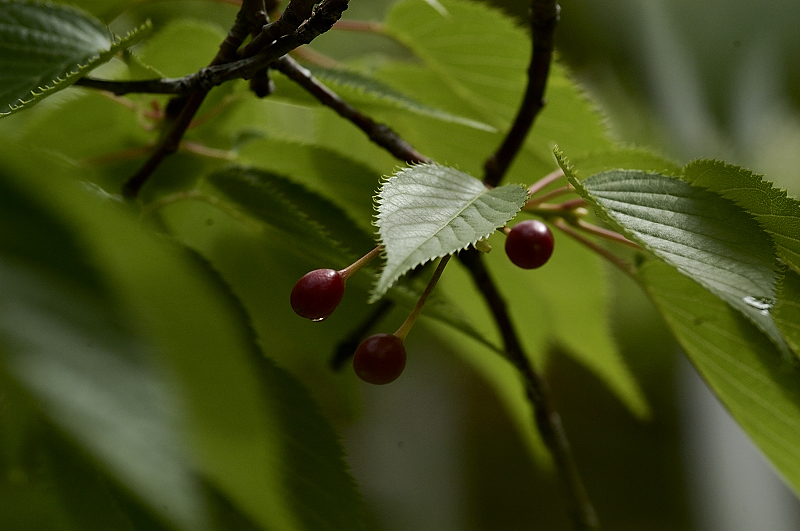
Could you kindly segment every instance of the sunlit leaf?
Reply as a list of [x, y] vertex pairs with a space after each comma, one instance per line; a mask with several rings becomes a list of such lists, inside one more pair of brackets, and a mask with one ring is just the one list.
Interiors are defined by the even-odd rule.
[[8, 115], [36, 102], [70, 85], [93, 68], [107, 61], [120, 50], [132, 45], [149, 29], [149, 25], [120, 38], [113, 35], [103, 23], [72, 7], [54, 4], [3, 0], [0, 4], [0, 116]]
[[208, 65], [215, 55], [219, 46], [226, 34], [225, 30], [218, 25], [203, 21], [188, 18], [172, 21], [159, 29], [156, 34], [136, 48], [136, 57], [147, 66], [153, 68], [166, 77], [180, 77], [194, 72]]
[[466, 248], [489, 235], [515, 215], [527, 200], [527, 189], [518, 185], [509, 185], [489, 190], [475, 178], [451, 168], [430, 164], [424, 164], [403, 169], [384, 183], [376, 198], [378, 212], [376, 222], [381, 240], [385, 247], [386, 265], [371, 296], [370, 301], [378, 300], [399, 277], [416, 266]]
[[779, 328], [795, 352], [800, 352], [800, 274], [792, 270], [787, 270], [781, 277], [778, 284], [777, 302], [772, 312], [774, 318]]
[[[526, 83], [526, 72], [531, 52], [530, 33], [500, 11], [478, 2], [458, 0], [441, 0], [449, 16], [439, 16], [423, 0], [405, 0], [394, 5], [385, 23], [387, 34], [398, 40], [418, 58], [419, 62], [397, 62], [384, 64], [374, 73], [381, 81], [426, 104], [494, 126], [500, 132], [493, 134], [463, 128], [463, 133], [441, 125], [410, 123], [412, 119], [399, 116], [387, 121], [420, 151], [442, 163], [452, 164], [467, 172], [481, 172], [484, 160], [500, 143], [522, 99]], [[555, 143], [575, 154], [611, 148], [602, 116], [565, 71], [564, 67], [556, 62], [551, 68], [545, 96], [547, 101], [508, 175], [509, 182], [532, 182], [555, 169], [550, 147]]]
[[800, 460], [797, 455], [800, 444], [800, 376], [796, 365], [782, 357], [773, 343], [738, 312], [691, 280], [662, 263], [652, 262], [641, 269], [640, 274], [647, 290], [688, 356], [712, 389], [744, 430], [765, 454], [796, 493], [800, 493]]
[[788, 196], [785, 190], [779, 190], [761, 176], [740, 167], [713, 160], [698, 160], [687, 165], [684, 171], [684, 177], [688, 182], [716, 192], [725, 197], [730, 199], [754, 216], [761, 225], [772, 237], [780, 257], [796, 271], [800, 273], [800, 201]]
[[530, 41], [511, 19], [478, 3], [446, 0], [442, 2], [450, 16], [438, 16], [423, 0], [412, 0], [396, 4], [385, 21], [387, 33], [410, 49], [433, 71], [439, 74], [450, 90], [472, 106], [476, 112], [494, 117], [495, 123], [501, 118], [509, 119], [513, 116], [520, 100], [530, 53]]
[[733, 202], [716, 194], [694, 186], [674, 177], [634, 170], [612, 170], [595, 175], [583, 181], [577, 180], [569, 168], [564, 168], [571, 182], [582, 196], [596, 208], [598, 214], [626, 236], [708, 289], [746, 316], [771, 338], [787, 356], [789, 351], [769, 312], [775, 301], [775, 258], [771, 240], [752, 218]]
[[683, 170], [680, 165], [655, 152], [645, 149], [633, 147], [615, 147], [607, 150], [593, 151], [576, 157], [571, 156], [569, 160], [570, 165], [576, 169], [577, 177], [582, 179], [606, 171], [618, 169], [633, 169], [665, 175], [680, 176]]

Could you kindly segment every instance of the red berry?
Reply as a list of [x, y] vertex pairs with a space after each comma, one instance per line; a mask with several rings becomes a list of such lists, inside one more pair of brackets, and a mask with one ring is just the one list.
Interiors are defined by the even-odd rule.
[[357, 376], [365, 382], [378, 385], [387, 384], [397, 379], [404, 370], [406, 363], [406, 351], [402, 340], [391, 334], [376, 334], [365, 339], [358, 347], [354, 355], [353, 364]]
[[293, 310], [302, 317], [317, 321], [327, 318], [336, 308], [342, 299], [345, 288], [345, 282], [343, 276], [337, 271], [330, 269], [319, 269], [310, 272], [303, 276], [295, 285], [291, 293], [290, 300]]
[[543, 222], [536, 220], [527, 220], [519, 223], [513, 227], [507, 236], [505, 244], [505, 251], [510, 260], [516, 265], [524, 269], [532, 269], [540, 267], [546, 263], [552, 255], [554, 247], [554, 238], [549, 228]]

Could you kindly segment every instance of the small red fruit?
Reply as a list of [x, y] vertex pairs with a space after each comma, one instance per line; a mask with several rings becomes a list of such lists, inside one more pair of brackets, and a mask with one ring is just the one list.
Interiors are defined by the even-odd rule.
[[291, 292], [290, 301], [293, 310], [300, 316], [316, 321], [320, 321], [328, 317], [334, 311], [341, 301], [345, 290], [345, 280], [340, 272], [330, 269], [318, 269], [308, 273], [298, 280]]
[[540, 267], [546, 263], [552, 255], [554, 247], [554, 237], [548, 226], [538, 220], [525, 220], [514, 226], [508, 234], [505, 243], [505, 251], [510, 260], [516, 265], [524, 269], [532, 269]]
[[387, 384], [397, 379], [402, 373], [406, 364], [406, 351], [402, 340], [395, 335], [382, 333], [367, 337], [358, 347], [354, 355], [353, 364], [355, 372], [359, 378], [368, 383], [379, 385]]

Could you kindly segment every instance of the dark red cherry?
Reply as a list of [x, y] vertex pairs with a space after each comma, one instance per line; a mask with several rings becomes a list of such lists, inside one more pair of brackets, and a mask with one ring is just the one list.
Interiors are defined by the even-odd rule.
[[387, 384], [397, 379], [404, 370], [406, 363], [406, 351], [402, 340], [394, 335], [382, 333], [367, 337], [358, 347], [354, 355], [353, 364], [355, 372], [359, 378], [368, 383], [379, 385]]
[[505, 243], [505, 251], [510, 260], [519, 267], [526, 269], [532, 269], [540, 267], [546, 263], [552, 255], [554, 247], [554, 237], [547, 225], [538, 220], [525, 220], [514, 226], [508, 234]]
[[300, 316], [316, 321], [324, 320], [334, 311], [341, 301], [345, 290], [345, 281], [340, 272], [330, 269], [318, 269], [308, 273], [298, 280], [291, 293], [290, 300], [293, 310]]

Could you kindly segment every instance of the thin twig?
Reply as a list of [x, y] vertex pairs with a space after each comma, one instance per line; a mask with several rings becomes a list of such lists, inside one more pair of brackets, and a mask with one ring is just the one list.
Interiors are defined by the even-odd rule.
[[574, 187], [568, 185], [550, 191], [541, 195], [535, 197], [531, 197], [526, 203], [526, 207], [529, 206], [534, 206], [545, 202], [560, 196], [568, 194], [572, 194], [576, 193]]
[[569, 489], [573, 515], [579, 529], [595, 529], [598, 525], [595, 512], [581, 479], [559, 415], [552, 405], [546, 381], [536, 372], [525, 353], [507, 310], [506, 304], [496, 287], [478, 251], [470, 249], [459, 254], [460, 259], [470, 272], [477, 287], [488, 304], [503, 339], [504, 349], [508, 358], [522, 375], [525, 385], [526, 394], [534, 409], [535, 423], [546, 445], [552, 454], [557, 466]]
[[98, 79], [87, 76], [76, 81], [75, 85], [82, 86], [94, 89], [107, 91], [117, 95], [122, 95], [130, 93], [176, 94], [184, 94], [189, 92], [183, 78], [167, 78], [143, 80], [121, 81], [117, 81]]
[[[460, 252], [459, 257], [470, 272], [491, 309], [498, 327], [503, 335], [506, 353], [519, 369], [525, 382], [527, 396], [535, 409], [535, 422], [555, 460], [568, 487], [576, 523], [580, 529], [592, 529], [597, 527], [597, 520], [592, 506], [581, 480], [558, 414], [552, 407], [545, 382], [535, 371], [524, 353], [506, 310], [505, 304], [487, 271], [478, 251], [471, 250]], [[360, 128], [375, 142], [400, 160], [410, 163], [427, 162], [431, 160], [418, 152], [389, 128], [377, 123], [342, 100], [332, 91], [320, 83], [305, 69], [287, 56], [273, 62], [272, 67], [279, 70], [295, 81], [325, 104]], [[340, 348], [331, 363], [337, 366], [347, 359]], [[546, 185], [562, 177], [563, 173], [557, 171], [547, 177]], [[378, 314], [389, 310], [386, 306]], [[352, 342], [343, 344], [350, 348]], [[547, 57], [549, 63], [550, 53]]]
[[628, 239], [619, 233], [588, 223], [581, 219], [578, 219], [574, 224], [577, 228], [594, 235], [634, 248], [641, 251], [641, 247], [636, 243]]
[[487, 186], [494, 187], [498, 185], [506, 173], [511, 163], [519, 151], [537, 115], [544, 105], [544, 94], [552, 58], [554, 30], [559, 17], [559, 6], [557, 0], [532, 0], [530, 18], [532, 33], [532, 55], [528, 70], [528, 82], [522, 103], [512, 126], [499, 148], [486, 162], [484, 166], [485, 173], [484, 182]]
[[[490, 276], [478, 251], [470, 250], [458, 254], [461, 260], [467, 268], [479, 290], [490, 307], [497, 326], [501, 333], [508, 358], [518, 369], [524, 380], [527, 397], [534, 407], [535, 423], [546, 445], [553, 456], [560, 474], [567, 484], [574, 522], [577, 529], [595, 529], [599, 526], [595, 511], [579, 473], [558, 413], [552, 406], [546, 381], [538, 374], [526, 355], [507, 311], [506, 304]], [[528, 82], [523, 100], [513, 124], [499, 148], [484, 164], [484, 184], [489, 187], [496, 187], [505, 175], [511, 163], [518, 153], [537, 115], [544, 105], [543, 98], [552, 59], [554, 30], [559, 16], [558, 0], [532, 0], [530, 19], [532, 31], [532, 55], [528, 70]], [[530, 188], [530, 193], [534, 194], [563, 176], [563, 172], [555, 171]]]
[[559, 179], [564, 178], [564, 174], [563, 169], [559, 168], [544, 177], [538, 181], [529, 186], [528, 191], [529, 195], [532, 196]]
[[214, 61], [207, 67], [181, 78], [169, 78], [132, 81], [115, 81], [84, 78], [76, 83], [85, 86], [109, 91], [119, 95], [136, 92], [171, 94], [189, 94], [208, 91], [216, 86], [234, 79], [250, 79], [259, 74], [274, 61], [301, 46], [309, 43], [316, 37], [330, 29], [347, 8], [349, 0], [323, 0], [308, 19], [288, 33], [272, 40], [272, 34], [277, 29], [291, 28], [290, 24], [277, 25], [283, 18], [265, 26], [269, 31], [270, 39], [258, 39], [258, 45], [254, 45], [255, 39], [249, 43], [240, 54], [244, 58], [236, 59], [236, 48], [228, 55], [230, 50], [226, 48], [225, 60]]
[[321, 83], [306, 69], [288, 56], [284, 56], [272, 63], [272, 67], [281, 72], [294, 81], [325, 105], [329, 107], [362, 130], [375, 143], [385, 149], [395, 157], [408, 163], [415, 163], [430, 162], [430, 159], [416, 151], [412, 146], [386, 125], [376, 122], [340, 98], [337, 94]]
[[[185, 132], [209, 91], [214, 86], [229, 79], [240, 77], [248, 79], [259, 73], [273, 61], [299, 46], [311, 42], [315, 37], [331, 28], [348, 6], [348, 0], [324, 0], [317, 5], [308, 19], [301, 23], [293, 33], [279, 38], [255, 56], [238, 61], [233, 61], [239, 48], [254, 26], [263, 19], [263, 0], [245, 0], [234, 24], [210, 66], [193, 75], [183, 78], [191, 85], [196, 76], [200, 81], [197, 90], [188, 97], [180, 108], [180, 112], [168, 132], [161, 140], [156, 149], [140, 170], [123, 185], [123, 194], [128, 197], [136, 197], [140, 189], [165, 158], [176, 151]], [[305, 7], [309, 5], [310, 0], [303, 0], [294, 3]], [[225, 73], [220, 77], [215, 75]]]

